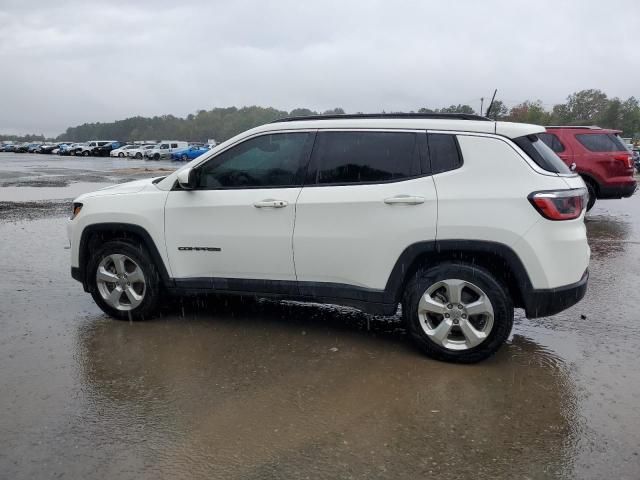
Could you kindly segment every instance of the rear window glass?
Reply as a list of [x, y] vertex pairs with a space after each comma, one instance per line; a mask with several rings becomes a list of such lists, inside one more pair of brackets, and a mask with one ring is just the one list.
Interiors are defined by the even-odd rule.
[[551, 148], [536, 135], [528, 135], [521, 137], [515, 138], [514, 141], [540, 168], [553, 173], [570, 174], [571, 172], [567, 166], [556, 154]]
[[597, 134], [577, 134], [576, 138], [584, 147], [593, 152], [613, 152], [628, 151], [624, 143], [618, 135], [614, 134], [599, 133]]
[[555, 152], [558, 153], [562, 152], [566, 149], [564, 146], [556, 135], [551, 133], [541, 133], [537, 135], [541, 140]]
[[317, 165], [315, 179], [311, 179], [311, 183], [322, 184], [339, 184], [372, 183], [402, 180], [420, 175], [420, 158], [418, 141], [416, 133], [394, 132], [319, 132], [317, 138], [313, 153], [312, 164]]

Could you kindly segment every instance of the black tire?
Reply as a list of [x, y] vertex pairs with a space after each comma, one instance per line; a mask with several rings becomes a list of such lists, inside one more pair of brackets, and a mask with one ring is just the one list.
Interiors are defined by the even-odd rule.
[[182, 155], [181, 160], [186, 162], [187, 160], [188, 162], [188, 158], [187, 155]]
[[142, 154], [139, 152], [135, 154], [135, 158], [138, 159], [142, 159]]
[[[507, 339], [512, 329], [514, 314], [514, 307], [506, 288], [502, 285], [486, 270], [478, 266], [455, 261], [451, 261], [423, 270], [419, 270], [406, 285], [402, 306], [403, 315], [409, 334], [416, 345], [426, 354], [434, 359], [459, 363], [474, 363], [485, 359], [496, 353], [501, 346]], [[493, 326], [487, 335], [486, 339], [477, 345], [463, 350], [456, 350], [444, 347], [431, 339], [423, 329], [418, 313], [418, 306], [421, 298], [429, 288], [440, 282], [449, 279], [456, 279], [471, 283], [479, 288], [486, 294], [493, 308]]]
[[153, 159], [157, 161], [160, 160], [160, 156], [157, 152], [155, 155], [154, 153]]
[[595, 188], [592, 182], [590, 181], [585, 181], [587, 188], [588, 192], [587, 211], [591, 210], [595, 204], [597, 196]]
[[[144, 246], [126, 241], [117, 240], [108, 242], [92, 253], [88, 265], [88, 280], [91, 294], [96, 304], [108, 315], [119, 320], [145, 320], [153, 317], [159, 305], [160, 297], [160, 277], [157, 269]], [[127, 256], [139, 266], [143, 273], [145, 280], [145, 292], [141, 303], [136, 308], [124, 311], [114, 308], [104, 300], [99, 290], [96, 275], [98, 267], [104, 258], [114, 254], [122, 254]]]
[[123, 158], [125, 156], [124, 153], [121, 152], [117, 155], [121, 158]]
[[89, 151], [83, 151], [83, 156], [88, 157], [89, 155]]

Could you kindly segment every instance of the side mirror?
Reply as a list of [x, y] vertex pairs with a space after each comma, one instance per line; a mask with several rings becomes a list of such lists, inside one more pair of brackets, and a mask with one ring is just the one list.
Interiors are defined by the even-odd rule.
[[197, 185], [196, 176], [196, 171], [191, 168], [187, 168], [178, 172], [177, 179], [179, 184], [182, 189], [186, 190], [190, 190], [195, 189]]

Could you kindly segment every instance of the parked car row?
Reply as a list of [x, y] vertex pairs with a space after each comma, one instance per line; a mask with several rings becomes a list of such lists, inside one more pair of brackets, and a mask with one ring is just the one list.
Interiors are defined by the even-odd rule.
[[154, 160], [167, 159], [178, 161], [187, 161], [196, 158], [211, 149], [214, 145], [195, 144], [184, 141], [170, 140], [145, 144], [128, 144], [114, 140], [94, 140], [80, 143], [63, 142], [59, 143], [47, 143], [27, 142], [19, 144], [0, 144], [0, 151], [19, 153], [57, 154], [62, 156], [109, 157], [144, 159]]

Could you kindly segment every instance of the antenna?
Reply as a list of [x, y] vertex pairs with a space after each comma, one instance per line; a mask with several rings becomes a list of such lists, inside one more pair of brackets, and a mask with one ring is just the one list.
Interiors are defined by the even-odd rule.
[[497, 91], [497, 89], [495, 89], [490, 103], [487, 109], [485, 116], [489, 117], [490, 112], [494, 102]]
[[481, 102], [480, 111], [480, 116], [484, 115], [483, 114], [483, 105], [484, 97], [482, 97], [480, 98]]

